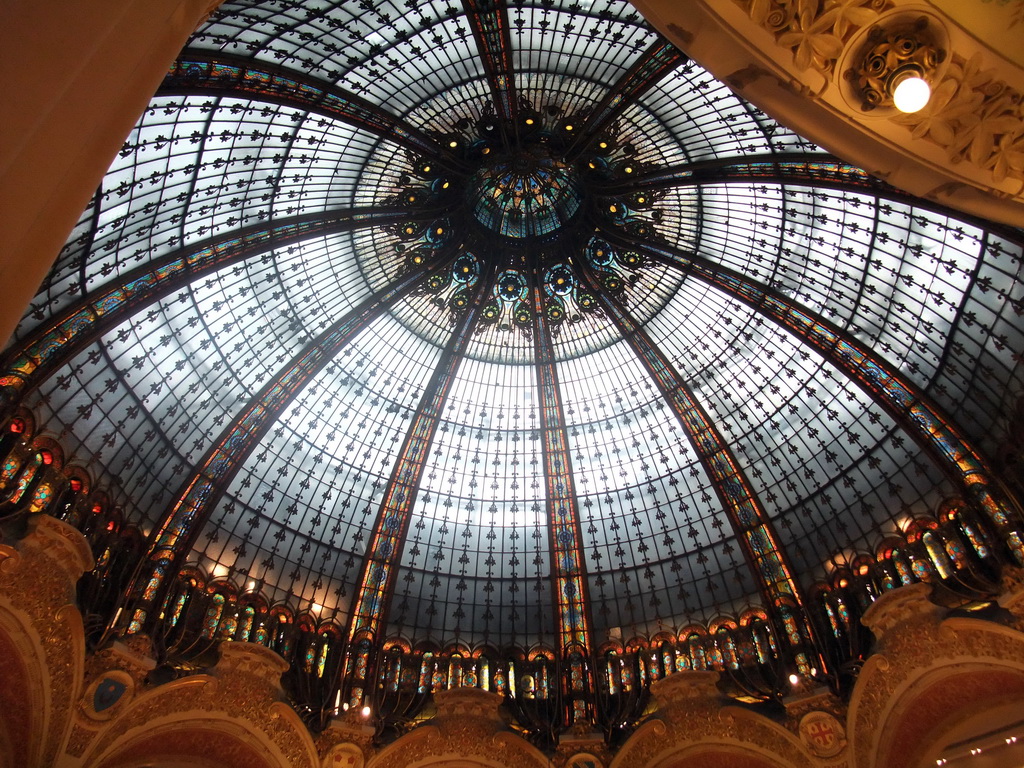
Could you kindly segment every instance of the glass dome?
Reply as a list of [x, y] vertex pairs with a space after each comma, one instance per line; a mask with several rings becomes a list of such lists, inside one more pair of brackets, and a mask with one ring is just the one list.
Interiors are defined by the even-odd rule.
[[968, 498], [997, 525], [1006, 505], [986, 473], [998, 426], [1021, 382], [1021, 234], [925, 204], [824, 153], [746, 102], [658, 36], [629, 4], [616, 0], [492, 3], [227, 0], [193, 37], [130, 135], [21, 323], [6, 356], [4, 400], [30, 409], [148, 537], [156, 581], [184, 567], [341, 627], [347, 637], [447, 645], [595, 650], [603, 643], [801, 603], [808, 587], [952, 496]]

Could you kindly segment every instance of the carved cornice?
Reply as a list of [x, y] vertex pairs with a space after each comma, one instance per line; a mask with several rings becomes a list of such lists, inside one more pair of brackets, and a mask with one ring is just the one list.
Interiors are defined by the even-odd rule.
[[139, 739], [157, 722], [178, 721], [184, 733], [191, 727], [215, 728], [218, 721], [227, 721], [249, 733], [247, 740], [259, 744], [277, 764], [297, 768], [314, 768], [319, 764], [312, 738], [294, 710], [281, 699], [280, 675], [288, 666], [277, 654], [261, 646], [248, 643], [224, 642], [220, 645], [221, 659], [209, 675], [198, 675], [177, 680], [144, 693], [129, 705], [100, 736], [95, 746], [87, 754], [85, 764], [99, 763], [126, 748]]
[[420, 727], [402, 737], [368, 761], [367, 768], [403, 768], [414, 765], [444, 764], [446, 759], [472, 761], [485, 766], [509, 766], [546, 768], [549, 764], [546, 757], [517, 734], [508, 730], [498, 712], [502, 700], [499, 695], [472, 688], [462, 688], [436, 693], [434, 698], [440, 713], [428, 724]]
[[12, 546], [0, 546], [0, 610], [6, 609], [17, 614], [16, 623], [32, 629], [31, 641], [37, 644], [46, 665], [41, 677], [49, 679], [49, 690], [44, 692], [44, 700], [49, 702], [48, 711], [41, 713], [43, 746], [42, 764], [52, 764], [66, 735], [74, 702], [78, 700], [83, 678], [85, 641], [81, 615], [75, 606], [75, 586], [84, 571], [92, 568], [92, 557], [84, 538], [77, 530], [58, 520], [44, 515], [30, 518], [27, 535]]
[[924, 583], [917, 583], [885, 593], [864, 612], [860, 622], [875, 634], [880, 648], [884, 648], [892, 631], [901, 625], [912, 624], [917, 629], [923, 624], [937, 626], [943, 610], [928, 600], [932, 588]]
[[[847, 728], [854, 751], [854, 765], [871, 767], [877, 758], [878, 745], [887, 729], [894, 726], [899, 713], [912, 706], [916, 688], [924, 688], [923, 681], [1002, 670], [1024, 677], [1024, 635], [1012, 628], [979, 619], [955, 617], [941, 620], [924, 604], [926, 590], [905, 588], [890, 593], [895, 599], [884, 603], [881, 599], [866, 614], [864, 620], [885, 638], [880, 651], [868, 659], [859, 676], [851, 698]], [[872, 617], [875, 606], [881, 609]], [[906, 744], [908, 750], [917, 745]]]
[[[836, 155], [909, 192], [974, 215], [1018, 226], [1024, 217], [1024, 70], [964, 31], [938, 9], [918, 0], [695, 0], [682, 6], [672, 0], [636, 0], [635, 4], [653, 25], [695, 60], [764, 111]], [[851, 99], [844, 74], [864, 51], [872, 28], [905, 22], [913, 16], [927, 16], [929, 26], [949, 47], [943, 65], [934, 71], [933, 94], [928, 107], [915, 115], [901, 115], [891, 110], [863, 110], [861, 99]]]
[[685, 756], [696, 756], [705, 752], [714, 754], [718, 760], [723, 753], [732, 754], [748, 763], [755, 758], [767, 765], [811, 768], [815, 763], [794, 735], [778, 724], [759, 714], [729, 704], [729, 700], [717, 688], [718, 673], [689, 671], [672, 674], [652, 684], [652, 692], [658, 707], [653, 716], [639, 728], [612, 761], [611, 768], [654, 768], [672, 763]]

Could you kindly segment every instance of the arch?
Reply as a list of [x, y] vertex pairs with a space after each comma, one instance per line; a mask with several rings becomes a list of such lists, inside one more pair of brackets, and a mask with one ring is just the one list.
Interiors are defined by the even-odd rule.
[[0, 600], [0, 654], [3, 682], [0, 686], [0, 766], [13, 768], [39, 764], [50, 708], [50, 687], [44, 652], [36, 634], [19, 620], [18, 616], [7, 609], [5, 600]]
[[977, 618], [948, 618], [936, 625], [922, 615], [884, 630], [881, 654], [869, 658], [856, 682], [851, 698], [847, 719], [853, 768], [901, 768], [923, 765], [922, 760], [944, 733], [979, 713], [1012, 702], [1024, 710], [1024, 640], [1017, 630]]
[[926, 672], [913, 681], [891, 705], [885, 728], [879, 733], [870, 765], [874, 768], [899, 768], [922, 765], [928, 753], [941, 742], [943, 735], [971, 717], [980, 716], [1010, 704], [1024, 708], [1024, 663], [1016, 667], [981, 663], [954, 664]]
[[203, 717], [172, 715], [147, 722], [144, 726], [130, 731], [110, 745], [100, 757], [88, 763], [96, 768], [123, 768], [147, 765], [217, 765], [226, 768], [284, 768], [289, 765], [263, 734], [246, 722], [230, 719], [216, 713], [204, 713]]

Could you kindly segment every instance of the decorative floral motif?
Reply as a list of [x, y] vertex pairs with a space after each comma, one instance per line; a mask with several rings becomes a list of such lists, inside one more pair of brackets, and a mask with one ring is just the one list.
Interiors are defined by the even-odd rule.
[[801, 69], [815, 69], [830, 78], [833, 74], [836, 60], [842, 52], [846, 42], [855, 32], [874, 21], [880, 13], [893, 5], [887, 0], [777, 0], [735, 0], [745, 6], [752, 20], [774, 35], [779, 45], [792, 50], [797, 67]]
[[976, 54], [968, 60], [954, 54], [941, 81], [934, 89], [929, 105], [921, 113], [895, 116], [894, 121], [910, 127], [913, 138], [925, 138], [945, 149], [950, 162], [957, 163], [965, 161], [991, 171], [997, 184], [1009, 178], [1024, 178], [1024, 110], [1021, 93], [997, 78], [992, 69], [984, 69], [981, 54]]

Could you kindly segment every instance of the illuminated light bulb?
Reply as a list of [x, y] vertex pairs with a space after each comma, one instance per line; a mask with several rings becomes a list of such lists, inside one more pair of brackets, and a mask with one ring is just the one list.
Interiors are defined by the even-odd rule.
[[448, 189], [450, 185], [450, 183], [448, 182], [444, 182], [443, 186], [442, 184], [442, 189]]
[[565, 130], [568, 131], [572, 131], [574, 128], [575, 127], [571, 124], [569, 124], [565, 126]]
[[454, 140], [449, 143], [450, 148], [455, 148], [458, 146], [458, 142]]
[[608, 146], [609, 145], [605, 142], [600, 142], [599, 147], [602, 149], [606, 149]]
[[798, 675], [794, 674], [790, 674], [788, 679], [791, 685], [795, 686], [799, 684], [799, 679]]
[[534, 124], [534, 120], [531, 118], [527, 118], [525, 122], [527, 126], [531, 126]]
[[322, 604], [317, 603], [313, 603], [312, 606], [313, 611], [318, 612], [320, 612], [323, 608]]
[[249, 581], [247, 587], [248, 590], [250, 591], [254, 590], [256, 586], [256, 582], [254, 581]]
[[624, 169], [625, 173], [630, 174], [633, 172], [633, 168], [630, 166], [626, 166]]
[[596, 166], [592, 161], [590, 162], [588, 162], [588, 164], [589, 168], [593, 169], [597, 167]]
[[909, 72], [894, 80], [892, 91], [893, 102], [897, 109], [905, 113], [916, 113], [925, 107], [930, 99], [931, 91], [929, 84], [917, 72]]
[[367, 705], [362, 707], [361, 711], [361, 715], [364, 717], [369, 717], [371, 713], [371, 708]]

